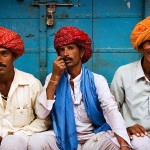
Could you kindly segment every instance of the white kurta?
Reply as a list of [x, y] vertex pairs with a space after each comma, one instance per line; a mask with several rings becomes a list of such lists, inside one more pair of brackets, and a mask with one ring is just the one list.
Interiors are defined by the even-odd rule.
[[8, 96], [7, 102], [4, 102], [4, 101], [1, 96], [1, 92], [0, 95], [0, 136], [4, 138], [7, 135], [15, 134], [22, 135], [33, 135], [34, 133], [41, 132], [47, 130], [49, 126], [47, 121], [37, 118], [35, 107], [36, 102], [38, 97], [42, 90], [42, 86], [39, 80], [38, 80], [32, 75], [15, 69], [15, 74], [13, 82], [12, 82]]
[[[128, 135], [126, 131], [126, 127], [123, 119], [119, 111], [116, 103], [113, 96], [110, 92], [106, 79], [102, 76], [94, 73], [94, 81], [96, 88], [96, 93], [97, 91], [99, 101], [100, 101], [104, 116], [107, 122], [111, 127], [113, 132], [117, 133], [119, 135], [123, 138], [129, 143], [130, 143], [130, 141]], [[82, 99], [82, 94], [80, 90], [80, 86], [81, 74], [79, 74], [74, 80], [73, 78], [74, 86], [74, 94], [71, 88], [72, 99], [74, 104], [74, 113], [76, 125], [78, 140], [79, 142], [82, 141], [86, 140], [92, 137], [93, 133], [94, 127], [91, 120], [90, 119], [87, 115]], [[56, 100], [47, 100], [46, 92], [46, 88], [49, 82], [51, 75], [51, 74], [47, 76], [45, 83], [44, 89], [45, 89], [40, 96], [37, 105], [37, 113], [40, 118], [45, 118], [50, 112], [52, 108], [55, 101]], [[69, 81], [70, 77], [68, 74], [68, 79]]]

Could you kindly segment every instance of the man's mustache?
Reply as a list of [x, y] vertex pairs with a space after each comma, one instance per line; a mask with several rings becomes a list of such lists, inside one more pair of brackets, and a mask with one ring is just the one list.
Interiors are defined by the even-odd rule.
[[7, 67], [7, 65], [0, 63], [0, 67]]
[[64, 57], [63, 59], [64, 61], [71, 60], [73, 59], [69, 57]]

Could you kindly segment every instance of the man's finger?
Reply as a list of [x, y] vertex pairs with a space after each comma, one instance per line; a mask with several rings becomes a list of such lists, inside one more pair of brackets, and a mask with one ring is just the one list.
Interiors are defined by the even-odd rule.
[[127, 132], [130, 139], [132, 140], [133, 139], [132, 134], [133, 133], [131, 133], [129, 128], [127, 128]]
[[140, 134], [143, 138], [143, 136], [148, 134], [146, 130], [143, 126], [139, 125], [138, 126], [138, 127], [140, 131]]
[[147, 134], [147, 133], [144, 127], [141, 126], [137, 124], [136, 124], [132, 126], [127, 128], [129, 133], [132, 135], [133, 134], [139, 137], [139, 136], [143, 136], [142, 137]]

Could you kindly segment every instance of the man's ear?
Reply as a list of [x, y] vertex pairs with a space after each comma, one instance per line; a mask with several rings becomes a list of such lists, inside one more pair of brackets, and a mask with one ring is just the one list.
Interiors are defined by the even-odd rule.
[[80, 50], [80, 57], [82, 58], [84, 56], [85, 52], [85, 48], [82, 47]]
[[13, 60], [15, 61], [18, 57], [18, 55], [14, 53], [13, 54]]

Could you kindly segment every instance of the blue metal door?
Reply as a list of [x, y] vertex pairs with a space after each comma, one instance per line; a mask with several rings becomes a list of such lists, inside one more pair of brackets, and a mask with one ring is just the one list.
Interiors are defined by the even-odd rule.
[[23, 39], [25, 43], [25, 54], [16, 60], [15, 65], [17, 68], [22, 70], [33, 74], [38, 78], [40, 78], [40, 70], [39, 61], [40, 63], [39, 54], [39, 38], [40, 40], [39, 33], [39, 10], [38, 8], [34, 8], [31, 6], [32, 2], [32, 0], [19, 1], [15, 0], [7, 0], [5, 1], [1, 1], [0, 4], [0, 25], [13, 30], [19, 33]]
[[[15, 62], [15, 66], [20, 69], [27, 72], [31, 73], [38, 78], [44, 83], [45, 78], [52, 70], [52, 64], [57, 55], [56, 54], [53, 45], [54, 36], [56, 32], [60, 27], [65, 26], [75, 26], [86, 31], [92, 39], [93, 43], [93, 57], [86, 64], [93, 72], [99, 73], [106, 77], [109, 83], [111, 82], [114, 73], [119, 66], [136, 60], [140, 58], [140, 54], [135, 51], [132, 47], [130, 41], [129, 36], [133, 28], [136, 23], [150, 14], [150, 9], [149, 11], [150, 4], [149, 0], [115, 0], [111, 1], [101, 0], [56, 0], [58, 1], [50, 0], [6, 0], [0, 2], [0, 25], [14, 30], [20, 33], [25, 43], [25, 54], [21, 57]], [[48, 9], [52, 6], [53, 8], [55, 4], [55, 11], [49, 12], [48, 13]], [[50, 25], [45, 24], [50, 17]]]

